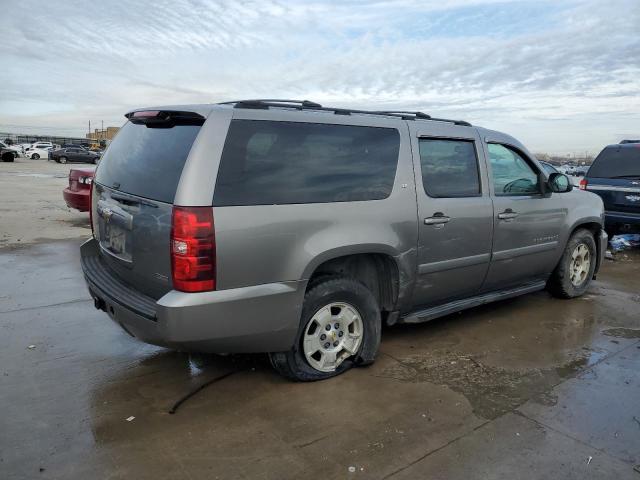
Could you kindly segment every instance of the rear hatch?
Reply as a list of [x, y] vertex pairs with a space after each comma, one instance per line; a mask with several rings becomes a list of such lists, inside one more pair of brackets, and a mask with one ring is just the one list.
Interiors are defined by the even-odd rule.
[[172, 289], [171, 278], [170, 242], [172, 207], [181, 173], [191, 148], [204, 120], [202, 115], [191, 112], [150, 111], [127, 114], [129, 120], [118, 133], [104, 155], [96, 172], [92, 206], [94, 234], [100, 246], [100, 253], [104, 264], [121, 279], [146, 295], [158, 299]]
[[586, 189], [598, 194], [602, 197], [606, 211], [632, 213], [640, 213], [640, 144], [626, 144], [606, 147], [594, 161], [586, 176]]

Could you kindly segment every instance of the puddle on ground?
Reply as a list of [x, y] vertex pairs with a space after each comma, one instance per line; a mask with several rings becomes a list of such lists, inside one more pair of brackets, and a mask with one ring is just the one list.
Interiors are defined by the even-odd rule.
[[396, 363], [384, 370], [381, 376], [414, 383], [427, 382], [447, 386], [467, 398], [476, 414], [486, 419], [491, 420], [513, 410], [530, 399], [544, 405], [553, 405], [558, 399], [548, 391], [566, 378], [574, 376], [582, 370], [605, 356], [605, 352], [585, 348], [561, 366], [550, 368], [537, 368], [518, 370], [513, 370], [482, 364], [471, 356], [453, 352], [431, 352], [429, 357], [417, 356], [398, 359]]
[[21, 172], [18, 171], [14, 172], [1, 172], [0, 175], [7, 176], [29, 177], [38, 178], [67, 178], [69, 174], [65, 173], [51, 173], [53, 174], [45, 173], [37, 173]]
[[611, 336], [613, 337], [630, 339], [633, 338], [640, 338], [640, 329], [620, 328], [613, 328], [602, 331], [602, 333], [607, 336]]

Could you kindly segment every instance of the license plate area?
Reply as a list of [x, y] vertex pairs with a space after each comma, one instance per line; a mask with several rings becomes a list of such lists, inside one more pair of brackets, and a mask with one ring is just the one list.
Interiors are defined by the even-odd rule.
[[97, 232], [101, 249], [105, 253], [123, 262], [132, 264], [133, 240], [132, 230], [133, 216], [115, 203], [99, 200], [97, 209], [98, 225]]
[[128, 262], [132, 262], [131, 247], [131, 242], [130, 233], [116, 225], [105, 223], [103, 227], [103, 237], [100, 242], [102, 249], [111, 255], [116, 257], [121, 260]]

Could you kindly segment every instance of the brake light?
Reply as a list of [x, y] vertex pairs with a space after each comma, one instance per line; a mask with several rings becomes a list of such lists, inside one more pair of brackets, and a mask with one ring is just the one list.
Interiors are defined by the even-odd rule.
[[159, 116], [160, 112], [161, 111], [138, 111], [133, 113], [132, 117], [135, 118], [150, 118]]
[[172, 279], [174, 289], [186, 292], [199, 292], [215, 290], [216, 284], [216, 251], [213, 212], [212, 207], [185, 207], [173, 206], [170, 249], [171, 247]]
[[582, 190], [587, 190], [588, 182], [586, 178], [582, 178], [579, 183], [579, 189]]

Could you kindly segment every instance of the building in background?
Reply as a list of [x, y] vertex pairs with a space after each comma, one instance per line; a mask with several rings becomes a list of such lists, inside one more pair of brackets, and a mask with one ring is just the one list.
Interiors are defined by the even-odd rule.
[[93, 144], [98, 144], [102, 146], [107, 146], [119, 130], [120, 127], [108, 127], [104, 129], [95, 129], [93, 132], [86, 134], [86, 138]]

